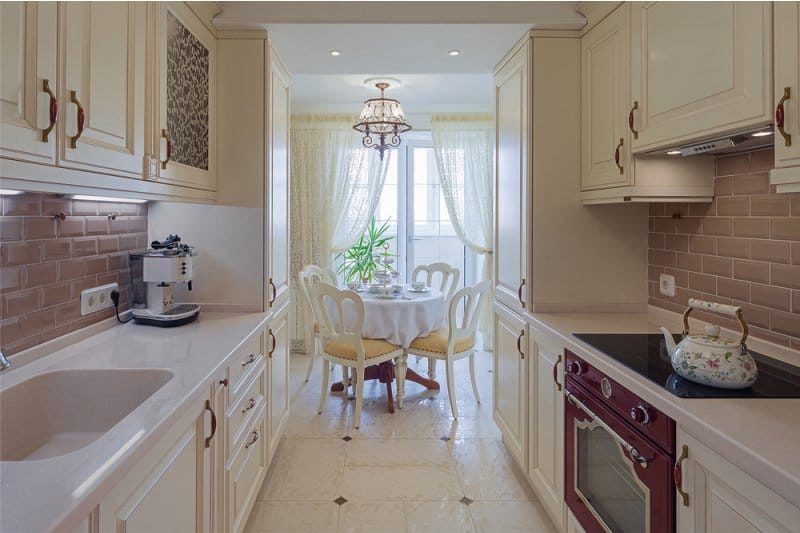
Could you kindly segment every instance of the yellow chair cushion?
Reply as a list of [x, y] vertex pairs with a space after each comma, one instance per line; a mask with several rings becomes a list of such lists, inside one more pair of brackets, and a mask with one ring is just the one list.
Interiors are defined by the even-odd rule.
[[[410, 349], [419, 350], [434, 353], [446, 353], [448, 338], [447, 334], [440, 330], [436, 330], [425, 337], [418, 337], [411, 342]], [[454, 349], [456, 353], [462, 352], [473, 348], [475, 343], [474, 335], [468, 338], [463, 339], [456, 343]]]
[[[385, 340], [371, 339], [362, 339], [365, 352], [365, 359], [375, 358], [388, 353], [399, 350], [401, 348]], [[326, 354], [344, 359], [356, 360], [357, 356], [356, 347], [352, 344], [339, 341], [330, 341], [325, 345], [324, 350]]]

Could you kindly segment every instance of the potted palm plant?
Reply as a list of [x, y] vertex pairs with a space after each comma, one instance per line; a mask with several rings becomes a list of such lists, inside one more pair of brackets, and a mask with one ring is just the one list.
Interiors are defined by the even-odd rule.
[[337, 272], [344, 276], [345, 282], [359, 282], [368, 283], [374, 281], [376, 272], [388, 270], [392, 270], [395, 255], [388, 252], [389, 242], [395, 237], [386, 235], [389, 228], [389, 222], [384, 222], [379, 228], [374, 217], [372, 217], [366, 231], [352, 247], [336, 256], [337, 261], [341, 260]]

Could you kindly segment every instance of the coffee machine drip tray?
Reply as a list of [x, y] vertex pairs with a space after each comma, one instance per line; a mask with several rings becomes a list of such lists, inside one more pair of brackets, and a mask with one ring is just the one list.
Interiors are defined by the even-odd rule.
[[145, 309], [133, 309], [133, 318], [136, 323], [164, 327], [173, 327], [183, 325], [192, 322], [199, 316], [200, 306], [197, 304], [176, 304], [170, 310], [157, 314], [153, 314]]

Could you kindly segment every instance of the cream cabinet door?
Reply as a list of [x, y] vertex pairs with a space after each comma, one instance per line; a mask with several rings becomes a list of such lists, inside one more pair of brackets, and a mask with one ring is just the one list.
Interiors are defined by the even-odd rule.
[[146, 4], [139, 2], [62, 2], [60, 6], [60, 87], [61, 119], [59, 123], [59, 165], [138, 178], [143, 174], [144, 155], [146, 11]]
[[153, 122], [154, 128], [147, 133], [151, 136], [150, 152], [158, 161], [156, 174], [148, 170], [146, 178], [199, 189], [216, 190], [216, 100], [217, 46], [215, 37], [184, 2], [166, 2], [155, 5], [156, 15], [157, 69], [155, 75], [157, 120]]
[[[778, 186], [780, 192], [800, 192], [800, 2], [776, 2], [773, 7], [774, 11], [774, 102], [776, 107], [775, 158], [775, 169], [771, 173], [771, 183]], [[780, 127], [782, 118], [782, 132]]]
[[677, 518], [677, 531], [689, 532], [778, 531], [796, 531], [800, 520], [800, 509], [793, 505], [724, 458], [716, 452], [679, 428], [677, 435], [677, 454], [681, 454], [685, 446], [686, 458], [679, 462], [682, 478], [682, 489], [688, 497], [685, 503], [679, 494], [676, 498]]
[[524, 309], [527, 296], [528, 247], [530, 156], [529, 151], [531, 120], [531, 81], [532, 43], [527, 39], [495, 72], [496, 137], [495, 232], [494, 266], [495, 272], [495, 297], [511, 309], [519, 311]]
[[772, 10], [772, 2], [639, 2], [632, 5], [632, 99], [639, 102], [635, 120], [639, 134], [632, 142], [635, 151], [649, 150], [768, 123], [772, 117]]
[[1, 2], [0, 7], [0, 156], [11, 158], [51, 164], [55, 162], [56, 150], [56, 135], [55, 126], [59, 110], [57, 70], [57, 6], [55, 2]]
[[270, 307], [278, 308], [289, 298], [289, 132], [290, 110], [290, 77], [274, 50], [270, 46], [269, 50], [268, 89], [268, 129], [269, 133], [268, 152], [268, 240], [269, 246], [267, 263], [269, 266], [267, 296]]
[[268, 422], [269, 426], [268, 457], [272, 458], [278, 446], [289, 416], [289, 364], [290, 344], [288, 319], [290, 307], [287, 303], [270, 324], [267, 341], [269, 345], [267, 370], [268, 374]]
[[519, 316], [500, 304], [494, 303], [494, 330], [493, 347], [494, 355], [493, 378], [493, 417], [503, 436], [503, 442], [522, 468], [525, 469], [527, 464], [527, 403], [527, 363], [525, 351], [527, 351], [526, 324]]
[[560, 388], [563, 377], [558, 375], [563, 355], [557, 351], [536, 342], [532, 333], [528, 350], [529, 388], [529, 438], [528, 473], [538, 497], [559, 530], [563, 530], [564, 518], [564, 398]]
[[582, 76], [581, 95], [582, 101], [581, 126], [581, 190], [585, 191], [629, 185], [633, 185], [633, 170], [628, 120], [630, 112], [635, 114], [630, 96], [630, 77], [629, 73], [630, 55], [630, 4], [623, 4], [599, 23], [581, 39], [581, 60]]

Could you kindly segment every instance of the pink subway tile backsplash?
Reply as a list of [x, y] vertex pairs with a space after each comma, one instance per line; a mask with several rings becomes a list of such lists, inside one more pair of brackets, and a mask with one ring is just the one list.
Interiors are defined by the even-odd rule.
[[[800, 193], [778, 194], [770, 191], [767, 172], [772, 168], [774, 155], [771, 149], [716, 158], [715, 201], [708, 204], [685, 204], [654, 204], [650, 206], [649, 262], [649, 304], [679, 312], [691, 296], [742, 306], [745, 319], [751, 326], [751, 335], [800, 350]], [[673, 274], [676, 280], [676, 296], [672, 298], [660, 295], [657, 282], [659, 273]], [[709, 315], [703, 317], [724, 325], [728, 323], [724, 318]], [[683, 236], [688, 236], [688, 249], [683, 249]], [[678, 211], [681, 217], [671, 217]]]
[[[0, 224], [0, 345], [5, 354], [12, 354], [112, 316], [114, 310], [106, 310], [85, 316], [80, 315], [80, 293], [83, 289], [113, 282], [119, 283], [123, 308], [130, 303], [130, 274], [128, 268], [128, 253], [147, 246], [147, 204], [115, 204], [73, 200], [63, 196], [34, 193], [20, 195], [2, 197]], [[117, 213], [116, 220], [110, 220], [109, 213]]]

